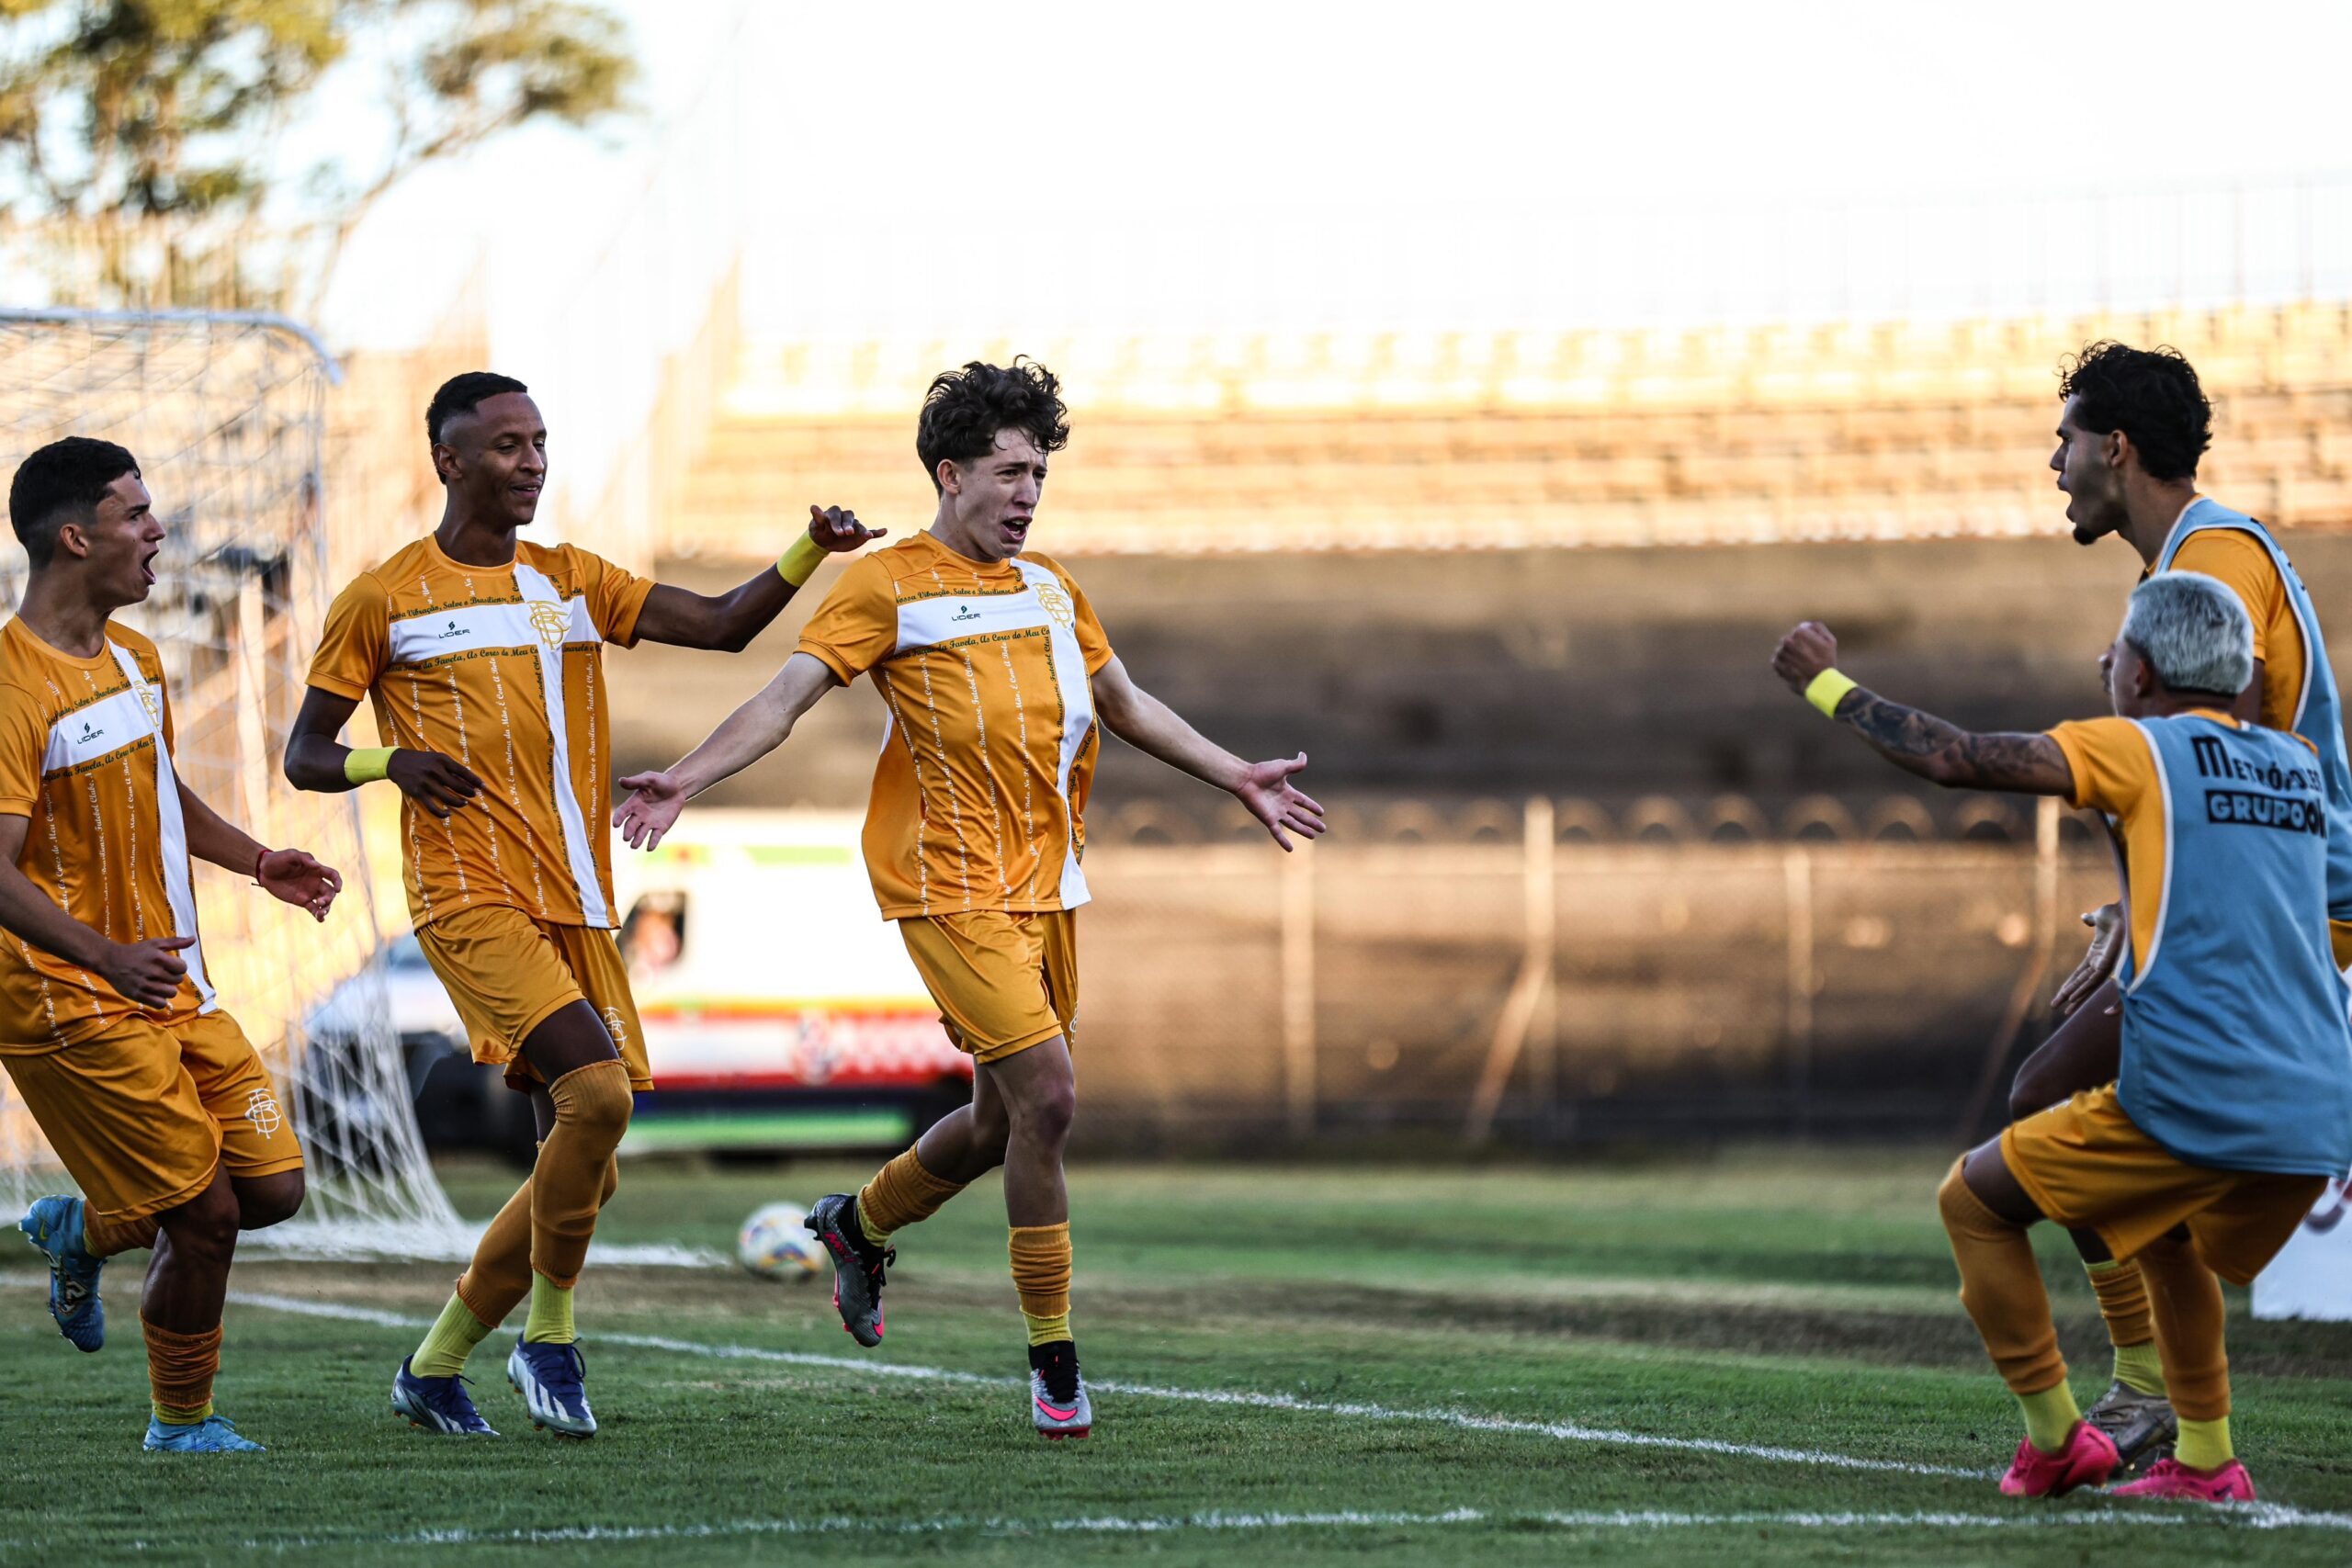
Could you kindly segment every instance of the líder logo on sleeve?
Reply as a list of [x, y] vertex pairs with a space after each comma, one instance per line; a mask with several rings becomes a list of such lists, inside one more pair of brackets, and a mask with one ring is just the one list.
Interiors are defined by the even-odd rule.
[[561, 647], [570, 628], [571, 617], [566, 606], [548, 603], [535, 603], [530, 609], [530, 618], [533, 627], [549, 648]]

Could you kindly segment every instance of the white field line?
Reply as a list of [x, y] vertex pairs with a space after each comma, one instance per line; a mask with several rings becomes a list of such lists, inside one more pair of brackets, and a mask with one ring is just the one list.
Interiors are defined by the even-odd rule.
[[2262, 1530], [2290, 1529], [2352, 1529], [2352, 1515], [2311, 1513], [2256, 1503], [2172, 1512], [2108, 1506], [1996, 1514], [1937, 1511], [1846, 1512], [1754, 1511], [1703, 1513], [1668, 1511], [1489, 1511], [1464, 1507], [1439, 1512], [1226, 1512], [1137, 1517], [1102, 1516], [1026, 1520], [988, 1517], [947, 1517], [919, 1520], [879, 1520], [836, 1517], [798, 1519], [752, 1519], [673, 1526], [586, 1526], [496, 1530], [458, 1527], [361, 1537], [266, 1536], [241, 1543], [247, 1551], [349, 1547], [359, 1542], [418, 1547], [503, 1544], [620, 1543], [668, 1540], [840, 1535], [905, 1537], [971, 1533], [985, 1535], [1152, 1535], [1193, 1531], [1440, 1528], [1470, 1525], [1567, 1530], [1663, 1530], [1769, 1528], [1825, 1530], [1916, 1529], [1944, 1530], [2210, 1526]]
[[[1368, 1403], [1320, 1401], [1262, 1392], [1180, 1388], [1105, 1381], [1091, 1383], [1096, 1392], [1194, 1404], [1241, 1407], [1377, 1421], [1426, 1423], [1477, 1432], [1533, 1436], [1566, 1441], [1687, 1451], [1865, 1472], [1976, 1478], [1999, 1472], [1974, 1469], [1919, 1464], [1786, 1447], [1745, 1444], [1713, 1438], [1665, 1436], [1577, 1424], [1510, 1418], [1456, 1411], [1405, 1409]], [[973, 1386], [1018, 1386], [1021, 1381], [917, 1365], [616, 1332], [598, 1332], [595, 1342], [706, 1358], [849, 1371], [865, 1376]], [[428, 1320], [369, 1308], [267, 1293], [232, 1292], [229, 1300], [239, 1304], [297, 1314], [405, 1328], [429, 1327]]]

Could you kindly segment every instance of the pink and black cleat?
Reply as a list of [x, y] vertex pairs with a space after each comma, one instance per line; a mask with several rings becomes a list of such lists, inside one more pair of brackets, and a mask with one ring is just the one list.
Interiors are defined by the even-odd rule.
[[844, 1328], [861, 1346], [877, 1346], [884, 1335], [884, 1316], [880, 1300], [888, 1265], [895, 1261], [895, 1250], [876, 1246], [866, 1238], [857, 1218], [855, 1196], [850, 1194], [830, 1194], [817, 1201], [807, 1216], [806, 1228], [825, 1247], [832, 1260], [836, 1277], [834, 1302]]
[[1049, 1440], [1087, 1438], [1092, 1423], [1091, 1401], [1080, 1372], [1073, 1341], [1065, 1340], [1030, 1348], [1032, 1415], [1037, 1433]]
[[2114, 1441], [2087, 1421], [2078, 1421], [2064, 1449], [2055, 1454], [2043, 1454], [2028, 1439], [2021, 1440], [2012, 1464], [1998, 1486], [2004, 1495], [2055, 1498], [2083, 1486], [2101, 1486], [2112, 1476], [2121, 1461]]
[[2244, 1464], [2233, 1459], [2212, 1470], [2198, 1470], [2169, 1457], [2154, 1463], [2144, 1477], [2115, 1489], [2113, 1495], [2214, 1503], [2253, 1502], [2257, 1495]]

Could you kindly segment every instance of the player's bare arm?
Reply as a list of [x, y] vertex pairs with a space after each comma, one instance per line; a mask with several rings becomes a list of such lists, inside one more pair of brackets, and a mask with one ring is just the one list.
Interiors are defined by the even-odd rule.
[[657, 847], [690, 799], [770, 753], [788, 738], [798, 718], [823, 695], [843, 684], [830, 667], [808, 653], [795, 653], [765, 687], [733, 712], [707, 739], [668, 770], [624, 776], [617, 784], [633, 792], [613, 814], [613, 823], [631, 847], [650, 851]]
[[1325, 832], [1322, 807], [1289, 783], [1307, 763], [1306, 754], [1250, 763], [1208, 740], [1165, 704], [1136, 685], [1115, 656], [1089, 682], [1094, 705], [1106, 728], [1125, 741], [1185, 773], [1236, 795], [1286, 852], [1294, 848], [1291, 832], [1311, 840]]
[[191, 855], [253, 878], [275, 897], [303, 908], [322, 922], [343, 883], [338, 872], [296, 847], [271, 851], [216, 813], [183, 782], [176, 785]]
[[[639, 639], [700, 649], [740, 652], [774, 621], [798, 589], [772, 566], [724, 595], [704, 595], [670, 584], [657, 584], [647, 596], [636, 625]], [[830, 554], [846, 554], [885, 536], [888, 529], [867, 529], [850, 510], [838, 507], [820, 508], [811, 504], [808, 538]]]
[[103, 977], [124, 998], [146, 1008], [169, 1007], [187, 969], [179, 951], [194, 945], [194, 937], [169, 936], [127, 944], [114, 942], [91, 927], [73, 919], [23, 874], [18, 863], [28, 831], [28, 817], [0, 814], [0, 927], [19, 939]]
[[[291, 728], [284, 765], [285, 776], [298, 789], [337, 794], [356, 787], [345, 767], [352, 750], [336, 739], [357, 707], [356, 700], [311, 686]], [[438, 753], [404, 748], [394, 750], [387, 764], [387, 777], [404, 794], [438, 818], [447, 818], [483, 790], [481, 780], [458, 761]]]
[[[1932, 715], [1886, 700], [1858, 685], [1840, 699], [1833, 717], [1900, 768], [1942, 786], [2067, 796], [2073, 792], [2072, 772], [2059, 746], [2045, 734], [1972, 733]], [[1836, 664], [1835, 637], [1821, 624], [1807, 621], [1785, 635], [1773, 657], [1773, 669], [1794, 691], [1803, 695], [1814, 679]]]

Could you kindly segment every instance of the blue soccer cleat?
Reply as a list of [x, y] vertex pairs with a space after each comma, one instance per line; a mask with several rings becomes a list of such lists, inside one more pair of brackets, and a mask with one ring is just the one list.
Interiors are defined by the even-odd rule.
[[232, 1421], [217, 1415], [190, 1425], [168, 1424], [152, 1417], [142, 1446], [146, 1451], [192, 1452], [265, 1452], [266, 1448], [238, 1435]]
[[592, 1437], [598, 1428], [584, 1395], [584, 1360], [576, 1344], [525, 1341], [519, 1337], [505, 1367], [509, 1381], [525, 1400], [534, 1427], [560, 1436], [582, 1438]]
[[82, 1352], [94, 1352], [102, 1348], [105, 1337], [104, 1310], [97, 1288], [104, 1259], [89, 1257], [85, 1248], [84, 1201], [74, 1197], [47, 1196], [36, 1201], [17, 1226], [33, 1246], [49, 1258], [51, 1276], [49, 1309], [62, 1334]]
[[392, 1409], [413, 1426], [438, 1435], [495, 1437], [499, 1435], [480, 1414], [462, 1386], [467, 1381], [460, 1376], [424, 1377], [413, 1373], [411, 1359], [406, 1358], [395, 1379], [390, 1401]]

